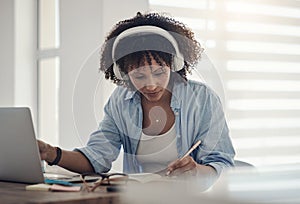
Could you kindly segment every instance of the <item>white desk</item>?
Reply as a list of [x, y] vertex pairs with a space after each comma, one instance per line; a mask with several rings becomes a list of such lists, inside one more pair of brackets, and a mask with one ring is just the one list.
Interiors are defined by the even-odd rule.
[[219, 203], [226, 204], [237, 204], [278, 203], [282, 204], [293, 203], [300, 203], [300, 163], [299, 165], [283, 166], [274, 166], [252, 169], [240, 168], [232, 169], [226, 173], [224, 173], [214, 185], [208, 190], [204, 192], [201, 192], [203, 181], [195, 179], [181, 183], [180, 185], [166, 184], [162, 184], [158, 185], [150, 184], [129, 189], [125, 196], [126, 196], [125, 200], [132, 204], [143, 203], [154, 203], [187, 204], [193, 203], [210, 204], [215, 204]]
[[212, 196], [217, 195], [232, 201], [243, 202], [266, 203], [300, 203], [300, 163], [295, 165], [277, 166], [270, 166], [260, 167], [253, 169], [234, 169], [230, 171], [223, 175], [208, 193]]

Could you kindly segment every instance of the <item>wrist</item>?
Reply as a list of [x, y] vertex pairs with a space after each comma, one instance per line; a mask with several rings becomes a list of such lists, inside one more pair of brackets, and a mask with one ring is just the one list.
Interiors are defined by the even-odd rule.
[[53, 165], [57, 165], [59, 162], [61, 158], [62, 150], [58, 147], [52, 147], [52, 145], [49, 149], [48, 155], [48, 159], [46, 160], [48, 164], [48, 165], [52, 166]]
[[56, 147], [50, 146], [52, 145], [47, 144], [46, 149], [46, 156], [45, 161], [48, 162], [54, 161], [54, 160], [56, 157]]
[[213, 176], [217, 176], [217, 173], [213, 166], [207, 165], [197, 164], [197, 173], [198, 175]]

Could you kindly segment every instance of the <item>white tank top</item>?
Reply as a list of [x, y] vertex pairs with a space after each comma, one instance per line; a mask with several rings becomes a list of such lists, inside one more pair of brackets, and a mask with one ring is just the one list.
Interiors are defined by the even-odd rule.
[[160, 171], [166, 168], [169, 163], [177, 159], [177, 156], [176, 137], [175, 122], [172, 127], [169, 130], [169, 131], [161, 135], [153, 136], [147, 135], [142, 132], [141, 138], [137, 150], [137, 159], [140, 165], [142, 166], [143, 172], [147, 172], [152, 173]]

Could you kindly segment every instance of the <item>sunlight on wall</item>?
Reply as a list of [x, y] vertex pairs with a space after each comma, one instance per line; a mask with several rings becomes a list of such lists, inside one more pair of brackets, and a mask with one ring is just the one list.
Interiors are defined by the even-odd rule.
[[150, 0], [151, 10], [169, 13], [175, 18], [185, 23], [192, 28], [196, 36], [209, 55], [219, 72], [224, 85], [226, 103], [225, 110], [233, 142], [237, 152], [237, 158], [251, 163], [255, 165], [300, 163], [300, 81], [300, 20], [300, 1], [286, 1], [216, 0], [202, 0], [187, 2], [180, 1]]

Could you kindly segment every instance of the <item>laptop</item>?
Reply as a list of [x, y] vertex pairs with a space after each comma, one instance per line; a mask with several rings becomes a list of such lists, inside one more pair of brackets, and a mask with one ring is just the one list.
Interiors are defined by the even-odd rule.
[[0, 180], [5, 181], [17, 182], [26, 183], [43, 183], [44, 179], [40, 157], [35, 135], [30, 109], [21, 107], [19, 108], [14, 107], [4, 108], [0, 107]]

